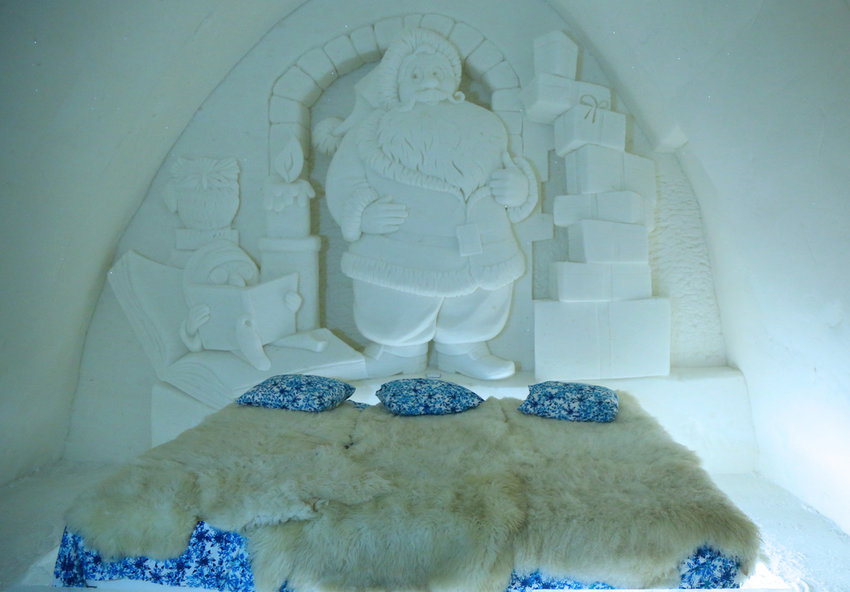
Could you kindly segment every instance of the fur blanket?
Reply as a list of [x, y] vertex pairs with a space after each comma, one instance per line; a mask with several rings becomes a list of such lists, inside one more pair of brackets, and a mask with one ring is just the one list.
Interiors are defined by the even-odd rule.
[[316, 414], [230, 405], [172, 441], [152, 450], [77, 500], [67, 516], [68, 525], [104, 556], [177, 557], [185, 548], [194, 526], [201, 519], [220, 529], [236, 531], [248, 537], [257, 590], [273, 592], [286, 580], [295, 590], [348, 591], [504, 591], [512, 571], [542, 569], [551, 574], [631, 588], [678, 586], [678, 564], [705, 543], [740, 560], [743, 574], [752, 567], [759, 545], [757, 528], [715, 487], [693, 454], [674, 442], [634, 399], [621, 392], [619, 417], [610, 424], [565, 422], [520, 414], [517, 399], [488, 399], [477, 408], [452, 416], [394, 417], [380, 405], [361, 410], [347, 402], [333, 410]]

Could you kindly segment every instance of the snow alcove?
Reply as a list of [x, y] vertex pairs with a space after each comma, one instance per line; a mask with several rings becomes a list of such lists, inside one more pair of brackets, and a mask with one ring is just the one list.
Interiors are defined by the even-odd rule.
[[[836, 590], [849, 584], [836, 566], [850, 556], [850, 516], [839, 500], [850, 493], [845, 463], [850, 403], [844, 354], [850, 352], [845, 319], [848, 290], [840, 270], [848, 261], [846, 186], [847, 125], [849, 80], [830, 68], [850, 47], [832, 36], [850, 16], [841, 2], [812, 8], [743, 3], [724, 12], [710, 3], [522, 1], [371, 0], [367, 3], [310, 0], [277, 8], [257, 1], [244, 15], [274, 14], [209, 86], [162, 148], [144, 156], [148, 173], [124, 219], [103, 233], [115, 237], [94, 282], [104, 288], [93, 298], [60, 444], [32, 467], [60, 458], [69, 493], [88, 478], [74, 463], [121, 464], [185, 431], [268, 377], [291, 372], [336, 377], [358, 387], [352, 400], [372, 404], [388, 376], [442, 378], [470, 388], [483, 397], [526, 397], [529, 385], [551, 380], [591, 383], [630, 393], [678, 442], [695, 451], [718, 484], [762, 529], [764, 557], [750, 588]], [[471, 111], [440, 121], [457, 136], [454, 160], [422, 151], [412, 156], [419, 176], [383, 176], [416, 189], [393, 200], [387, 180], [352, 165], [372, 137], [363, 130], [385, 108], [387, 48], [410, 30], [421, 30], [429, 48], [448, 42], [460, 57], [449, 97]], [[452, 182], [470, 204], [480, 185], [465, 193], [474, 175], [483, 175], [493, 210], [452, 222]], [[230, 11], [222, 1], [176, 25], [174, 35], [198, 40]], [[364, 210], [375, 203], [404, 203], [387, 230], [369, 231]], [[360, 174], [375, 198], [338, 198], [338, 187]], [[404, 118], [428, 147], [441, 128]], [[27, 585], [43, 585], [50, 553], [23, 580]], [[499, 169], [512, 195], [500, 197], [488, 166]], [[412, 316], [433, 306], [432, 327]], [[154, 8], [141, 27], [164, 26]], [[784, 36], [792, 22], [803, 29], [797, 42]], [[832, 520], [814, 523], [805, 502]], [[460, 258], [434, 257], [448, 243]]]
[[[388, 44], [407, 27], [437, 31], [458, 48], [464, 63], [460, 87], [467, 100], [496, 114], [508, 132], [511, 157], [526, 164], [537, 194], [512, 228], [525, 266], [512, 286], [507, 321], [495, 327], [489, 347], [493, 354], [516, 363], [513, 376], [483, 382], [495, 393], [521, 390], [542, 380], [643, 380], [651, 392], [687, 390], [690, 398], [726, 396], [722, 422], [739, 421], [738, 438], [724, 454], [716, 441], [705, 448], [708, 458], [723, 454], [738, 469], [753, 467], [753, 449], [746, 391], [741, 375], [728, 366], [696, 195], [674, 156], [655, 151], [593, 55], [574, 40], [576, 33], [544, 3], [529, 3], [517, 20], [500, 18], [511, 6], [491, 6], [493, 15], [487, 20], [474, 5], [425, 12], [377, 3], [363, 24], [321, 2], [310, 2], [278, 24], [240, 61], [199, 109], [166, 158], [120, 243], [107, 290], [95, 315], [82, 369], [97, 390], [79, 393], [78, 415], [104, 411], [96, 393], [119, 378], [112, 368], [131, 369], [139, 378], [134, 388], [106, 388], [136, 405], [151, 401], [153, 443], [163, 442], [269, 375], [292, 372], [316, 373], [372, 383], [394, 371], [369, 372], [361, 353], [370, 342], [355, 325], [353, 279], [341, 269], [349, 242], [329, 210], [325, 190], [330, 156], [316, 149], [328, 124], [345, 127], [371, 107], [363, 78], [374, 69]], [[261, 338], [266, 361], [253, 359], [235, 341], [209, 345], [217, 312], [201, 331], [208, 343], [191, 351], [181, 339], [192, 306], [206, 298], [184, 287], [216, 264], [242, 257], [255, 267], [244, 291], [259, 325], [276, 327]], [[118, 332], [142, 345], [108, 367], [98, 361]], [[680, 425], [681, 434], [717, 432], [709, 412]], [[290, 320], [279, 318], [287, 306], [264, 305], [263, 298], [279, 303], [283, 293], [291, 296]], [[440, 372], [433, 350], [424, 372]], [[461, 383], [478, 383], [480, 376], [455, 375]], [[217, 299], [212, 308], [229, 306]]]

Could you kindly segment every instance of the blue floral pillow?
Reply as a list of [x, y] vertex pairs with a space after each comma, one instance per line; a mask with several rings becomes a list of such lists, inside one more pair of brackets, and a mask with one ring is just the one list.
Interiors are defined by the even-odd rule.
[[241, 405], [314, 412], [319, 412], [336, 407], [351, 396], [356, 388], [338, 379], [302, 374], [287, 374], [272, 377], [255, 386], [242, 395], [236, 402]]
[[394, 380], [383, 384], [376, 394], [378, 398], [392, 414], [405, 416], [428, 415], [443, 415], [459, 413], [478, 406], [484, 400], [471, 390], [456, 384], [438, 379], [416, 378]]
[[570, 383], [555, 381], [548, 381], [529, 386], [528, 396], [518, 409], [526, 414], [572, 421], [587, 422], [611, 422], [616, 418], [619, 406], [618, 396], [613, 390], [600, 386], [578, 383]]

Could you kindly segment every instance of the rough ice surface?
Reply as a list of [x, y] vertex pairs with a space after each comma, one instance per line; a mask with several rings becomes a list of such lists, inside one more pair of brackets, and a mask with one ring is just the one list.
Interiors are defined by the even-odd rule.
[[655, 294], [669, 297], [672, 303], [672, 320], [671, 365], [682, 367], [726, 365], [725, 347], [717, 303], [715, 297], [711, 264], [704, 236], [699, 206], [694, 192], [674, 154], [654, 154], [653, 158], [657, 165], [659, 187], [655, 229], [650, 234], [650, 261], [653, 272], [652, 277]]

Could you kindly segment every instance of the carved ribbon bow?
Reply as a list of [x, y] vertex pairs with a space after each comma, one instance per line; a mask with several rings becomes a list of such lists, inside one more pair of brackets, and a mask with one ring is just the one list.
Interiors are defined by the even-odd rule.
[[595, 96], [588, 94], [580, 96], [580, 104], [590, 107], [590, 108], [584, 117], [586, 119], [592, 115], [592, 123], [595, 123], [598, 109], [601, 108], [604, 110], [610, 109], [610, 103], [606, 100], [599, 101]]

